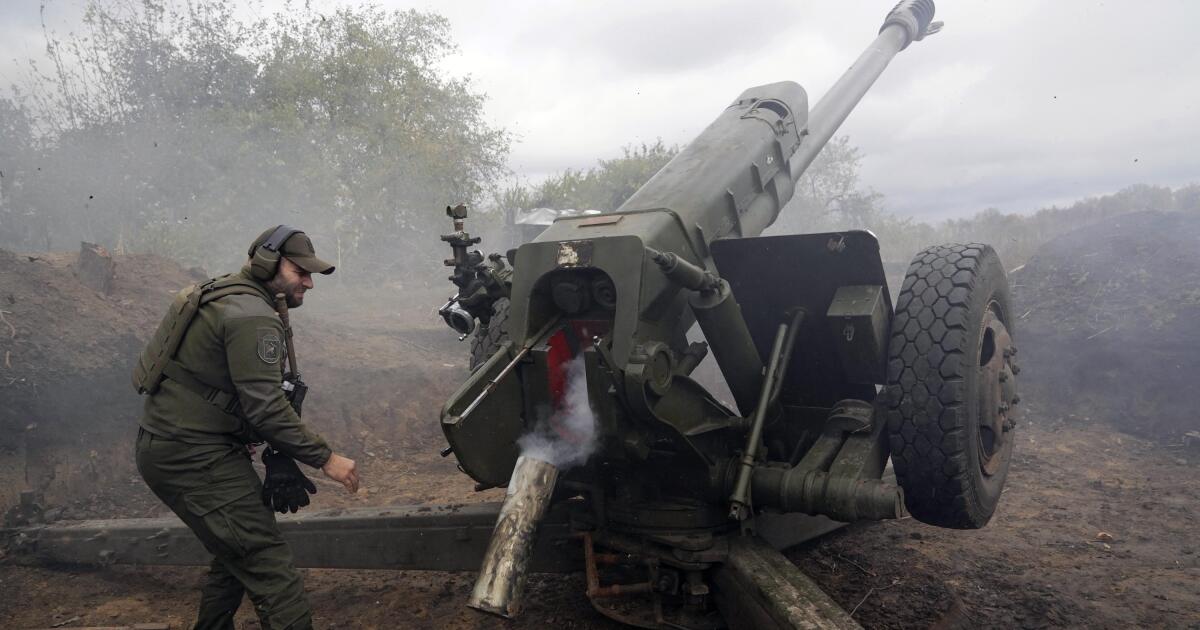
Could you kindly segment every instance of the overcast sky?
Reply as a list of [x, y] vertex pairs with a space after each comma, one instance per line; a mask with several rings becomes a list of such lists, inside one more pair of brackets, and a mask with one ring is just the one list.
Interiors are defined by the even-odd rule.
[[[989, 206], [1021, 213], [1142, 182], [1175, 187], [1200, 179], [1200, 1], [942, 0], [936, 18], [947, 22], [944, 31], [903, 51], [840, 130], [864, 151], [863, 180], [884, 195], [889, 210], [927, 220], [973, 213]], [[873, 38], [893, 0], [843, 2], [794, 0], [653, 2], [648, 0], [460, 2], [379, 0], [380, 6], [437, 11], [449, 18], [460, 52], [445, 63], [451, 74], [470, 75], [478, 89], [489, 94], [487, 113], [492, 122], [516, 133], [510, 167], [528, 182], [569, 167], [589, 167], [599, 158], [617, 156], [625, 144], [647, 142], [687, 143], [747, 86], [788, 79], [802, 83], [814, 103]], [[42, 46], [37, 0], [0, 0], [0, 80], [7, 83], [18, 76], [11, 60], [37, 54]], [[49, 24], [65, 32], [77, 21], [82, 0], [47, 0]], [[313, 0], [316, 7], [353, 3]], [[283, 2], [266, 0], [267, 12]]]

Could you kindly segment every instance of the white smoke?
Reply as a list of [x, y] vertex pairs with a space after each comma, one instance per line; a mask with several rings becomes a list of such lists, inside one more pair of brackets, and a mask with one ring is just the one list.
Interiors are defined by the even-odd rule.
[[584, 463], [596, 448], [596, 424], [595, 415], [590, 405], [587, 386], [586, 371], [582, 354], [571, 361], [566, 368], [566, 388], [559, 408], [541, 419], [533, 430], [520, 438], [518, 444], [523, 455], [550, 463], [562, 471]]

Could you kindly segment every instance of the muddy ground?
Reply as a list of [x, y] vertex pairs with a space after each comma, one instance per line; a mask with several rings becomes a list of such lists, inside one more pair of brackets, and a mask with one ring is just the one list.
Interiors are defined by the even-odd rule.
[[[1195, 529], [1200, 510], [1200, 454], [1122, 434], [1105, 423], [1081, 418], [1054, 418], [1023, 425], [1008, 486], [995, 519], [984, 530], [968, 532], [937, 529], [909, 520], [853, 526], [786, 554], [868, 628], [1034, 628], [1057, 627], [1120, 628], [1184, 628], [1200, 626], [1200, 538]], [[534, 576], [529, 587], [527, 613], [517, 622], [498, 624], [463, 607], [472, 585], [472, 574], [374, 571], [305, 570], [305, 579], [320, 627], [367, 628], [425, 627], [434, 628], [618, 628], [589, 608], [581, 576]], [[202, 568], [34, 568], [2, 563], [0, 575], [0, 628], [36, 628], [69, 621], [68, 626], [102, 626], [157, 621], [182, 629], [193, 615]], [[364, 460], [365, 494], [349, 498], [327, 482], [320, 483], [317, 506], [398, 504], [495, 499], [494, 491], [478, 495], [448, 461], [430, 452]], [[126, 502], [127, 510], [111, 504], [113, 512], [137, 515], [161, 513], [131, 475], [125, 488], [112, 491]], [[247, 602], [238, 616], [239, 629], [258, 627]], [[113, 498], [100, 496], [86, 513]]]
[[[1128, 422], [1122, 411], [1091, 404], [1074, 409], [1049, 387], [1029, 388], [1009, 482], [996, 516], [984, 530], [969, 532], [936, 529], [909, 519], [852, 526], [786, 554], [868, 628], [1200, 627], [1200, 474], [1200, 452], [1183, 446], [1178, 429], [1196, 426], [1191, 416], [1158, 434], [1145, 434], [1146, 422]], [[17, 490], [31, 486], [43, 490], [61, 518], [140, 517], [165, 514], [131, 467], [131, 444], [136, 428], [137, 399], [124, 389], [130, 353], [150, 331], [172, 289], [191, 276], [161, 261], [118, 259], [119, 278], [113, 295], [96, 295], [72, 280], [70, 254], [29, 260], [0, 251], [0, 305], [12, 330], [0, 323], [0, 430], [0, 511], [13, 504]], [[362, 466], [365, 488], [358, 496], [345, 495], [334, 483], [318, 479], [317, 508], [498, 500], [500, 491], [474, 493], [471, 482], [436, 452], [443, 444], [436, 423], [438, 407], [466, 370], [465, 349], [432, 313], [445, 290], [398, 286], [369, 297], [326, 282], [294, 316], [306, 378], [314, 388], [305, 417]], [[588, 606], [582, 576], [532, 576], [523, 618], [503, 624], [464, 608], [474, 575], [412, 572], [305, 570], [318, 627], [368, 628], [617, 627]], [[203, 568], [31, 568], [0, 557], [0, 628], [107, 626], [151, 622], [185, 628], [194, 614]], [[1085, 281], [1053, 282], [1062, 261], [1023, 272], [1026, 286], [1048, 286], [1054, 292], [1092, 286]], [[1038, 363], [1036, 338], [1024, 340], [1022, 356], [1031, 359], [1022, 379], [1037, 378]], [[1195, 313], [1188, 293], [1181, 314], [1159, 329], [1172, 334]], [[238, 615], [238, 627], [258, 627], [248, 603]], [[1054, 300], [1026, 293], [1025, 299], [1049, 312]], [[1073, 344], [1105, 339], [1115, 328], [1089, 340], [1091, 329]]]

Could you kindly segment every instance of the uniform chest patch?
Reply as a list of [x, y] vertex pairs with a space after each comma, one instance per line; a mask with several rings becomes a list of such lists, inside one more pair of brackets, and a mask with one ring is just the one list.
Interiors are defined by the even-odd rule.
[[270, 364], [275, 364], [279, 362], [282, 353], [281, 350], [282, 345], [279, 333], [275, 330], [270, 328], [258, 328], [257, 353], [259, 358], [264, 362]]

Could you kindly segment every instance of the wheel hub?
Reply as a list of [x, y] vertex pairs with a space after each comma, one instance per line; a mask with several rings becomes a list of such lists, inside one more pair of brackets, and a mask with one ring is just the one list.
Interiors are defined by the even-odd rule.
[[978, 381], [980, 388], [978, 415], [978, 431], [980, 466], [983, 473], [989, 476], [995, 474], [1002, 466], [1007, 444], [1015, 427], [1015, 416], [1013, 408], [1017, 400], [1012, 356], [1017, 352], [1011, 336], [996, 312], [997, 306], [993, 303], [984, 315], [980, 345], [978, 352]]

